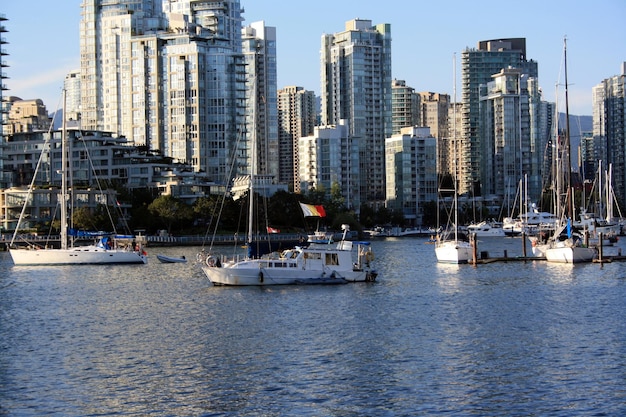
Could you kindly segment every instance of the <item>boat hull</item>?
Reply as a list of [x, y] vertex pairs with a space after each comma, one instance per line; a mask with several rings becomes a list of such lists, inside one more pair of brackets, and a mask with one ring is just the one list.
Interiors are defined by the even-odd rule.
[[274, 252], [260, 258], [249, 257], [243, 260], [236, 260], [228, 261], [222, 257], [202, 252], [198, 254], [197, 259], [201, 264], [202, 270], [213, 285], [240, 286], [254, 286], [312, 284], [339, 284], [351, 282], [363, 282], [374, 281], [377, 275], [370, 266], [374, 256], [368, 242], [355, 242], [345, 240], [345, 233], [349, 230], [347, 225], [343, 225], [344, 237], [333, 250], [326, 245], [303, 247], [297, 247], [279, 252]]
[[592, 262], [597, 253], [596, 248], [576, 246], [563, 246], [551, 247], [545, 250], [545, 257], [548, 262], [559, 263], [579, 263]]
[[206, 276], [215, 285], [222, 286], [259, 286], [282, 285], [293, 285], [304, 284], [309, 285], [320, 284], [324, 285], [337, 284], [343, 284], [351, 282], [361, 282], [372, 281], [373, 279], [368, 279], [368, 272], [364, 271], [342, 271], [338, 272], [334, 271], [325, 272], [314, 270], [277, 270], [273, 268], [245, 267], [240, 268], [236, 267], [215, 267], [203, 266], [202, 268]]
[[87, 264], [147, 264], [147, 256], [143, 252], [119, 250], [114, 249], [110, 250], [90, 246], [88, 247], [78, 247], [70, 249], [9, 249], [10, 255], [15, 265], [64, 265]]
[[441, 263], [460, 264], [468, 263], [472, 257], [473, 252], [471, 244], [469, 242], [459, 241], [444, 241], [436, 244], [435, 251], [437, 257], [437, 261]]
[[171, 257], [159, 254], [156, 255], [156, 256], [158, 260], [162, 263], [186, 263], [187, 261], [184, 257], [182, 258]]

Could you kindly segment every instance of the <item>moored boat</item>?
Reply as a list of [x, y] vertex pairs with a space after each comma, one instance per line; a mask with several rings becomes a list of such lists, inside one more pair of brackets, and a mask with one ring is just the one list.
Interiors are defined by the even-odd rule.
[[344, 237], [334, 248], [327, 245], [312, 245], [308, 247], [296, 247], [279, 253], [275, 252], [259, 258], [229, 259], [221, 256], [210, 254], [203, 259], [202, 270], [213, 285], [224, 286], [256, 286], [310, 284], [338, 284], [352, 282], [370, 282], [376, 279], [377, 273], [372, 267], [374, 255], [368, 242], [354, 242], [345, 240], [345, 236], [349, 229], [348, 225], [343, 225]]
[[[62, 163], [61, 176], [61, 187], [59, 195], [60, 209], [60, 227], [61, 233], [60, 248], [54, 248], [27, 241], [25, 246], [19, 246], [15, 243], [29, 198], [25, 199], [24, 206], [9, 246], [9, 253], [15, 265], [56, 265], [109, 264], [146, 264], [148, 259], [143, 246], [145, 241], [143, 236], [121, 235], [114, 233], [91, 233], [90, 237], [99, 238], [96, 244], [85, 246], [74, 246], [75, 240], [73, 239], [79, 232], [69, 228], [68, 220], [71, 216], [71, 200], [69, 192], [71, 185], [72, 153], [67, 134], [65, 114], [63, 116], [61, 146]], [[34, 188], [34, 184], [37, 174], [35, 170], [29, 192]], [[63, 91], [63, 106], [65, 109], [65, 91]]]
[[477, 237], [501, 237], [505, 236], [504, 229], [500, 223], [483, 221], [475, 224], [471, 224], [467, 226], [467, 231]]
[[157, 254], [156, 256], [158, 260], [162, 263], [186, 263], [187, 261], [186, 257], [184, 255], [180, 257], [173, 257], [161, 254]]
[[[556, 168], [557, 176], [563, 176], [563, 181], [557, 180], [557, 196], [565, 198], [559, 203], [563, 213], [561, 217], [560, 226], [555, 233], [545, 244], [545, 248], [541, 248], [548, 262], [565, 263], [573, 263], [592, 262], [598, 252], [596, 248], [590, 246], [584, 240], [581, 235], [572, 225], [574, 210], [571, 186], [572, 182], [571, 167], [571, 151], [568, 98], [567, 63], [566, 39], [564, 45], [565, 102], [565, 115], [566, 125], [564, 147], [565, 158], [561, 157], [559, 146], [559, 140], [557, 140], [557, 149]], [[559, 132], [557, 127], [555, 134], [558, 139]], [[565, 187], [560, 187], [563, 182]]]

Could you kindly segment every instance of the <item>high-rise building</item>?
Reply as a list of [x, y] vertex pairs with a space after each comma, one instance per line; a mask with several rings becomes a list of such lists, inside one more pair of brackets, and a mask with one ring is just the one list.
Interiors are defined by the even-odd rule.
[[448, 109], [448, 126], [446, 130], [447, 136], [439, 139], [438, 149], [439, 153], [438, 162], [438, 173], [449, 175], [458, 179], [460, 154], [459, 150], [462, 148], [462, 120], [463, 114], [462, 110], [463, 104], [459, 102], [451, 102]]
[[81, 25], [81, 119], [83, 128], [111, 131], [129, 138], [132, 143], [191, 166], [197, 171], [204, 171], [214, 182], [225, 182], [230, 175], [234, 158], [235, 174], [247, 171], [249, 157], [245, 137], [245, 67], [241, 47], [241, 8], [238, 0], [207, 2], [188, 0], [121, 0], [113, 2], [102, 0], [84, 0]]
[[[597, 159], [606, 161], [605, 132], [606, 127], [605, 124], [605, 87], [604, 82], [598, 85], [597, 85], [592, 88], [592, 135], [594, 141], [600, 143], [602, 148], [604, 148], [604, 152], [602, 152], [597, 155]], [[591, 170], [595, 171], [597, 167], [595, 162]], [[594, 148], [598, 148], [596, 145]], [[589, 147], [588, 143], [586, 146]]]
[[603, 161], [606, 159], [598, 158], [597, 153], [598, 149], [596, 145], [598, 141], [595, 141], [592, 132], [581, 132], [581, 138], [579, 146], [579, 153], [578, 151], [579, 159], [578, 164], [580, 171], [581, 177], [584, 183], [588, 183], [593, 182], [596, 177], [598, 164], [598, 161]]
[[450, 97], [448, 94], [444, 94], [431, 92], [419, 92], [420, 102], [419, 109], [421, 124], [419, 125], [429, 127], [432, 135], [437, 138], [443, 138], [448, 136], [448, 111], [450, 104]]
[[394, 79], [392, 83], [392, 135], [400, 133], [401, 129], [405, 127], [421, 126], [420, 113], [420, 95], [416, 93], [412, 87], [406, 85], [406, 81]]
[[8, 186], [10, 179], [10, 174], [4, 171], [4, 166], [3, 162], [4, 158], [4, 152], [3, 150], [5, 145], [4, 130], [6, 118], [9, 108], [9, 103], [6, 102], [4, 98], [4, 92], [6, 89], [4, 82], [5, 77], [4, 69], [7, 65], [4, 58], [7, 54], [4, 45], [8, 43], [5, 39], [6, 30], [4, 23], [7, 19], [5, 15], [0, 14], [0, 188], [4, 188]]
[[[453, 122], [452, 117], [450, 95], [431, 92], [419, 92], [420, 101], [419, 110], [421, 123], [420, 126], [425, 126], [430, 128], [430, 134], [437, 139], [437, 172], [440, 174], [451, 174], [452, 170], [449, 161], [450, 154], [449, 152], [450, 138]], [[458, 122], [457, 126], [462, 125]], [[458, 114], [460, 117], [460, 110]]]
[[[256, 146], [256, 174], [271, 175], [277, 178], [279, 174], [279, 143], [277, 105], [276, 28], [267, 26], [262, 20], [244, 27], [242, 31], [243, 51], [246, 64], [248, 109], [253, 109], [254, 124], [252, 120], [247, 134], [255, 134]], [[248, 143], [251, 143], [252, 137], [248, 136]]]
[[82, 124], [84, 128], [118, 132], [122, 134], [129, 134], [124, 119], [131, 116], [127, 104], [132, 102], [132, 92], [134, 88], [131, 78], [132, 61], [131, 41], [133, 37], [164, 29], [165, 27], [160, 0], [121, 0], [117, 1], [97, 0], [82, 0], [82, 17], [80, 25], [81, 79]]
[[483, 196], [494, 195], [512, 203], [520, 190], [520, 181], [525, 180], [524, 187], [528, 192], [530, 198], [537, 202], [541, 195], [541, 171], [542, 151], [549, 138], [547, 131], [536, 132], [539, 127], [535, 125], [541, 115], [537, 106], [541, 101], [535, 79], [529, 78], [518, 69], [507, 68], [494, 75], [492, 81], [479, 86], [481, 140], [482, 141], [481, 182]]
[[81, 93], [80, 88], [80, 70], [74, 70], [67, 74], [64, 81], [65, 101], [63, 112], [66, 120], [70, 120], [79, 121], [81, 114], [81, 104], [80, 97]]
[[355, 19], [347, 22], [344, 31], [322, 37], [321, 58], [321, 121], [323, 125], [337, 125], [342, 118], [348, 120], [350, 135], [359, 146], [359, 195], [344, 196], [349, 206], [358, 211], [362, 202], [380, 206], [384, 204], [385, 194], [384, 140], [391, 135], [392, 127], [391, 92], [391, 24], [380, 24], [373, 26], [370, 20]]
[[482, 150], [484, 146], [480, 122], [480, 109], [479, 86], [492, 81], [492, 76], [509, 67], [516, 68], [529, 77], [538, 78], [538, 66], [536, 62], [527, 59], [525, 38], [511, 38], [479, 41], [477, 48], [468, 48], [462, 52], [462, 66], [461, 70], [462, 78], [463, 146], [460, 150], [459, 187], [461, 193], [469, 193], [474, 196], [481, 195], [481, 179], [484, 168]]
[[408, 127], [401, 129], [401, 133], [386, 139], [386, 192], [387, 208], [403, 213], [408, 226], [420, 226], [424, 224], [423, 218], [425, 203], [435, 203], [437, 199], [437, 139], [431, 135], [429, 127]]
[[299, 161], [298, 142], [299, 138], [313, 135], [317, 120], [316, 99], [314, 92], [297, 86], [288, 86], [278, 91], [279, 152], [279, 165], [278, 182], [290, 185], [294, 192], [298, 193], [302, 191], [299, 176]]
[[626, 205], [626, 61], [621, 65], [621, 74], [606, 79], [594, 88], [593, 131], [594, 139], [604, 143], [606, 161], [603, 165], [607, 167], [610, 163], [612, 171], [613, 188], [617, 199], [622, 208]]

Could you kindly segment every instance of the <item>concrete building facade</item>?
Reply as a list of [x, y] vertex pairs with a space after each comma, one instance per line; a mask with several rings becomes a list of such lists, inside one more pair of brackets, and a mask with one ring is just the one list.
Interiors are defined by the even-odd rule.
[[204, 172], [216, 181], [226, 181], [234, 158], [237, 174], [248, 170], [249, 155], [245, 140], [240, 140], [245, 133], [245, 67], [241, 47], [241, 8], [238, 0], [218, 2], [201, 2], [189, 0], [127, 0], [112, 2], [101, 0], [84, 0], [81, 25], [81, 124], [84, 129], [111, 131], [128, 137], [134, 145], [142, 146], [192, 166], [194, 170]]
[[339, 186], [342, 195], [345, 199], [347, 207], [353, 210], [357, 209], [351, 204], [355, 200], [350, 198], [358, 193], [359, 183], [359, 144], [350, 134], [350, 129], [347, 120], [341, 120], [339, 125], [315, 127], [313, 135], [299, 138], [298, 142], [299, 164], [299, 177], [302, 191], [313, 189], [323, 190], [328, 194], [334, 186]]
[[277, 48], [276, 27], [266, 26], [264, 21], [252, 23], [242, 29], [243, 53], [245, 58], [247, 79], [247, 108], [252, 110], [248, 121], [247, 142], [251, 144], [254, 135], [256, 142], [256, 170], [255, 174], [270, 175], [277, 178], [279, 174], [279, 147], [277, 95]]
[[302, 137], [312, 136], [317, 122], [316, 98], [314, 92], [297, 86], [287, 86], [278, 91], [279, 153], [279, 172], [277, 181], [284, 184], [288, 184], [289, 188], [298, 193], [302, 192], [299, 176], [299, 163], [298, 140]]
[[422, 126], [422, 122], [420, 116], [421, 98], [412, 87], [406, 85], [406, 81], [394, 79], [392, 82], [392, 135], [400, 133], [401, 129], [405, 127], [418, 126]]
[[483, 163], [483, 151], [484, 147], [482, 130], [480, 123], [480, 108], [479, 85], [489, 83], [494, 75], [506, 68], [517, 68], [529, 77], [538, 78], [538, 66], [536, 62], [527, 59], [526, 38], [509, 38], [480, 41], [476, 48], [467, 48], [462, 52], [461, 61], [461, 85], [463, 121], [462, 146], [460, 150], [459, 184], [460, 193], [468, 193], [472, 195], [481, 195], [481, 181], [485, 167]]
[[362, 202], [374, 206], [384, 206], [385, 197], [384, 140], [391, 135], [392, 128], [391, 89], [391, 26], [387, 24], [372, 25], [370, 20], [355, 19], [347, 22], [344, 31], [322, 36], [321, 59], [321, 125], [337, 125], [341, 119], [348, 120], [351, 137], [358, 146], [359, 154], [359, 189], [357, 194], [344, 195], [349, 205], [359, 211]]
[[437, 163], [437, 139], [431, 135], [429, 127], [407, 127], [402, 129], [400, 134], [387, 138], [385, 142], [386, 174], [386, 200], [388, 209], [402, 212], [408, 226], [423, 226], [424, 205], [429, 202], [436, 203], [438, 186]]
[[622, 62], [620, 74], [604, 80], [593, 89], [593, 133], [594, 141], [600, 143], [595, 147], [604, 150], [602, 154], [605, 168], [611, 165], [612, 169], [613, 188], [617, 199], [622, 208], [626, 207], [626, 62]]

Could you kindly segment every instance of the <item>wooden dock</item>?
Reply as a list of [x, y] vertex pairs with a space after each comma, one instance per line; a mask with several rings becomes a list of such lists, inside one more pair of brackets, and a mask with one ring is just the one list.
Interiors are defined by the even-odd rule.
[[[506, 250], [504, 252], [504, 256], [498, 257], [490, 257], [488, 252], [484, 251], [479, 252], [478, 247], [478, 243], [475, 237], [470, 239], [473, 249], [473, 259], [469, 260], [468, 264], [476, 265], [483, 264], [487, 264], [499, 262], [536, 262], [547, 261], [546, 257], [541, 257], [527, 256], [525, 241], [526, 241], [526, 236], [523, 232], [522, 237], [522, 255], [509, 257]], [[626, 261], [626, 256], [623, 256], [620, 248], [617, 255], [606, 255], [604, 252], [604, 248], [601, 243], [597, 248], [598, 250], [598, 256], [591, 261], [594, 263], [609, 263], [613, 262]], [[600, 234], [600, 243], [603, 239], [603, 234]]]

